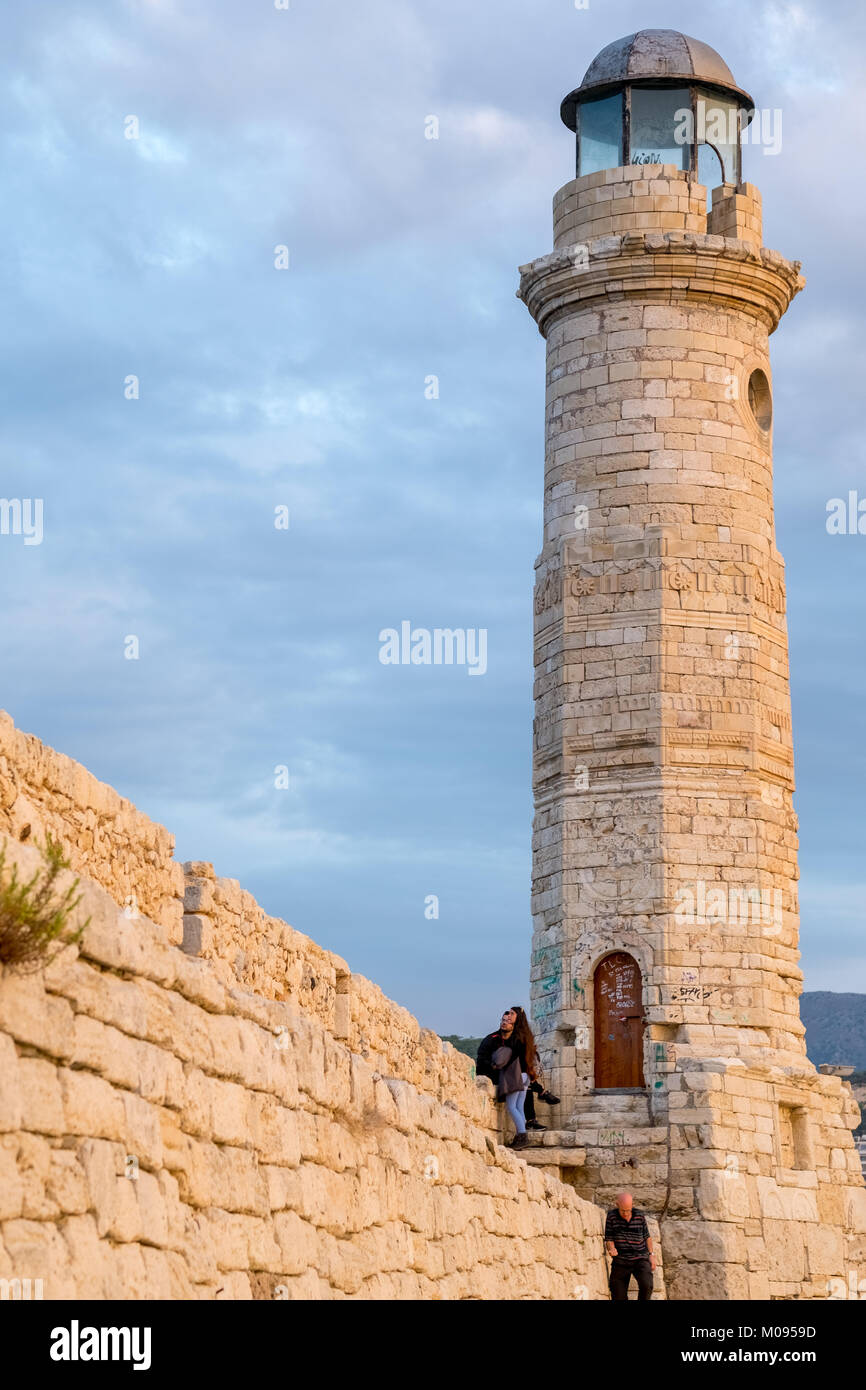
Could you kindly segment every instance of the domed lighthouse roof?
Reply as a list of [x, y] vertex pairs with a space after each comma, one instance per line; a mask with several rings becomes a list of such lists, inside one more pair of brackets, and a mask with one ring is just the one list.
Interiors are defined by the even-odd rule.
[[706, 43], [677, 31], [664, 29], [646, 29], [623, 37], [606, 46], [591, 62], [579, 87], [574, 89], [562, 102], [561, 113], [564, 123], [572, 130], [576, 129], [576, 107], [583, 101], [627, 85], [697, 85], [737, 99], [750, 115], [755, 108], [751, 97], [738, 87], [728, 66], [717, 52]]

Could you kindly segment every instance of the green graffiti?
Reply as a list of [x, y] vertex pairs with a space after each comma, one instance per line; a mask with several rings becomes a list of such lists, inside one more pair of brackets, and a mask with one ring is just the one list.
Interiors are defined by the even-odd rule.
[[558, 948], [554, 947], [545, 947], [532, 952], [531, 957], [531, 963], [533, 966], [540, 965], [546, 965], [552, 959], [553, 968], [561, 968], [558, 958]]

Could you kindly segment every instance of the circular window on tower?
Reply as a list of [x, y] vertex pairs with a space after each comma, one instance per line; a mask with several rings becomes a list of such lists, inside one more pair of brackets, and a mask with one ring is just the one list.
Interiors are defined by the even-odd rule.
[[748, 402], [753, 415], [760, 429], [768, 432], [772, 423], [772, 399], [769, 383], [766, 375], [762, 369], [754, 369], [750, 375], [748, 385]]

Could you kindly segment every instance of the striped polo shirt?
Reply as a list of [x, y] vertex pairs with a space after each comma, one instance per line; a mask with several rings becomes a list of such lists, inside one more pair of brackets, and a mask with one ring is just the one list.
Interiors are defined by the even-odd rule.
[[631, 1220], [626, 1220], [620, 1213], [618, 1208], [614, 1207], [607, 1212], [604, 1240], [615, 1243], [617, 1258], [633, 1261], [648, 1257], [647, 1241], [650, 1235], [645, 1215], [641, 1209], [633, 1206]]

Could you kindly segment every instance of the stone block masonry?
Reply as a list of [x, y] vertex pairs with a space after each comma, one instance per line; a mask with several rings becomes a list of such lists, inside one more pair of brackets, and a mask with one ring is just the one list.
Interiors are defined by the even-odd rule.
[[334, 955], [263, 911], [234, 881], [216, 877], [210, 863], [175, 864], [172, 837], [74, 763], [20, 733], [1, 715], [0, 797], [7, 861], [31, 876], [42, 862], [34, 844], [49, 828], [62, 842], [81, 880], [82, 914], [92, 919], [80, 942], [38, 975], [0, 974], [0, 1278], [42, 1279], [45, 1299], [606, 1299], [603, 1212], [554, 1176], [534, 1170], [501, 1145], [489, 1081], [475, 1079], [473, 1064]]
[[16, 728], [9, 714], [0, 709], [0, 832], [16, 840], [44, 842], [48, 832], [62, 843], [73, 869], [101, 886], [129, 912], [139, 911], [163, 928], [167, 939], [178, 944], [182, 939], [184, 884], [183, 867], [173, 859], [174, 837], [165, 828], [149, 819], [109, 786], [97, 780], [84, 767]]

